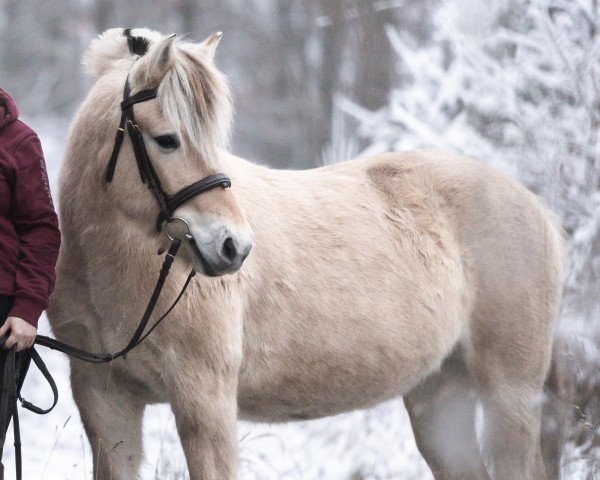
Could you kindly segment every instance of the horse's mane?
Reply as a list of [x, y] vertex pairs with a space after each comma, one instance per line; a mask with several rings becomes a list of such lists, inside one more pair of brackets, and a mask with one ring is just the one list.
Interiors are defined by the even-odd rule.
[[[174, 65], [167, 73], [158, 87], [158, 98], [164, 115], [179, 131], [188, 137], [192, 146], [205, 154], [206, 160], [210, 160], [216, 148], [228, 146], [232, 107], [229, 89], [223, 74], [212, 65], [212, 60], [203, 57], [199, 44], [177, 39], [174, 45], [175, 59]], [[133, 61], [146, 51], [157, 45], [166, 37], [158, 32], [144, 28], [131, 30], [131, 37], [125, 37], [123, 29], [117, 28], [105, 31], [94, 40], [85, 55], [83, 62], [88, 71], [96, 77], [107, 75], [114, 69], [124, 70], [131, 67]]]

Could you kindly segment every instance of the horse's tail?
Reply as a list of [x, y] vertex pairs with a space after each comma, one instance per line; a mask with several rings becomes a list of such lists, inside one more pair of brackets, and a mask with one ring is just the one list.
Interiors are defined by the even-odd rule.
[[[542, 408], [541, 447], [548, 480], [558, 480], [560, 476], [560, 470], [561, 458], [566, 438], [568, 415], [568, 388], [566, 379], [567, 371], [564, 343], [556, 332], [553, 342], [551, 362], [544, 386], [544, 400]], [[549, 224], [549, 237], [547, 241], [551, 242], [550, 250], [554, 255], [554, 265], [556, 269], [556, 309], [555, 314], [558, 318], [563, 291], [563, 287], [569, 270], [569, 260], [567, 250], [567, 234], [562, 226], [560, 217], [548, 208], [544, 207], [546, 218]]]
[[558, 480], [560, 476], [560, 467], [563, 448], [566, 439], [568, 406], [565, 377], [566, 365], [562, 341], [557, 336], [553, 344], [551, 365], [544, 385], [544, 402], [542, 408], [541, 439], [541, 447], [548, 480]]

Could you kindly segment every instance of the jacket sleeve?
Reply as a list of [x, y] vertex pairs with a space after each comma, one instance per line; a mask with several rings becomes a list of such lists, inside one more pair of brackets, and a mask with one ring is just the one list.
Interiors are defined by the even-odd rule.
[[55, 278], [55, 269], [60, 243], [60, 235], [57, 216], [55, 212], [51, 196], [46, 168], [42, 150], [38, 137], [34, 133], [23, 140], [13, 154], [16, 165], [15, 183], [13, 187], [12, 216], [19, 239], [19, 256], [16, 274], [15, 300], [9, 315], [19, 317], [36, 327], [41, 313], [48, 307], [48, 299], [54, 288]]

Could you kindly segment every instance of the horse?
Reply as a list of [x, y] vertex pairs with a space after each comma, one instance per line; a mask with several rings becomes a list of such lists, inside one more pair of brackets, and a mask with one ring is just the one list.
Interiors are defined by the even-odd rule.
[[[170, 403], [192, 480], [234, 479], [236, 470], [236, 419], [277, 422], [317, 418], [372, 406], [387, 399], [403, 397], [418, 447], [437, 480], [540, 480], [546, 478], [540, 445], [540, 414], [544, 384], [551, 364], [554, 327], [560, 305], [566, 264], [564, 236], [557, 218], [535, 195], [508, 176], [480, 162], [451, 152], [424, 149], [378, 155], [302, 171], [274, 170], [232, 155], [228, 146], [233, 101], [225, 78], [215, 65], [214, 56], [220, 33], [198, 43], [140, 28], [108, 30], [92, 41], [83, 61], [96, 80], [73, 120], [59, 180], [59, 214], [63, 240], [57, 265], [57, 280], [47, 313], [56, 339], [93, 351], [117, 351], [132, 333], [155, 280], [167, 240], [163, 228], [156, 229], [157, 206], [151, 191], [139, 180], [132, 142], [126, 137], [110, 184], [104, 178], [120, 116], [125, 83], [132, 95], [155, 87], [156, 97], [132, 106], [150, 160], [165, 192], [174, 192], [197, 178], [223, 171], [231, 180], [231, 187], [209, 190], [178, 207], [175, 214], [190, 227], [156, 307], [165, 310], [192, 268], [198, 273], [170, 317], [124, 359], [93, 366], [70, 360], [72, 392], [93, 451], [94, 479], [137, 479], [142, 458], [142, 418], [146, 404]], [[477, 404], [483, 408], [483, 432], [478, 441], [475, 417]]]

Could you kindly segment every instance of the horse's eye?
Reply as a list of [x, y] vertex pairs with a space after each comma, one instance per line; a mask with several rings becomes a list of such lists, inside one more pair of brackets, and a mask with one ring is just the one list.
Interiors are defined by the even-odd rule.
[[154, 139], [160, 148], [167, 150], [174, 150], [178, 148], [180, 144], [177, 136], [173, 134], [169, 134], [165, 135], [154, 137]]

